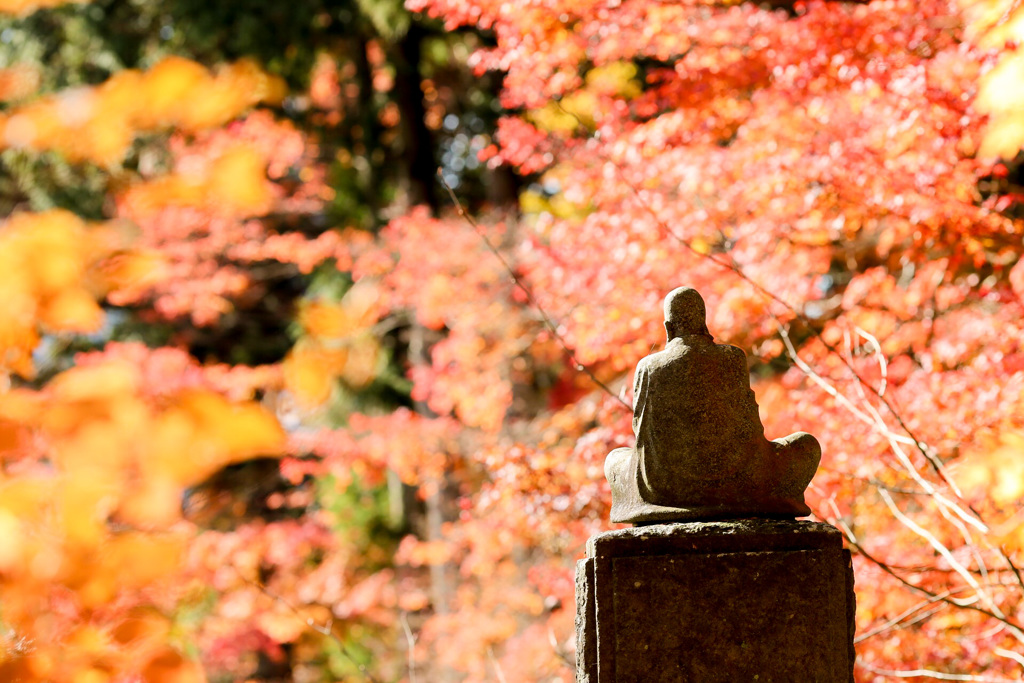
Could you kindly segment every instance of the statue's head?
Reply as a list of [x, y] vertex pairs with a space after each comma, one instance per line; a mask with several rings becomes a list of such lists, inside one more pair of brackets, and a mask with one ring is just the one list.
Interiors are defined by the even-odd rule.
[[694, 335], [702, 335], [712, 338], [706, 324], [706, 310], [704, 301], [700, 295], [695, 289], [683, 286], [674, 290], [667, 295], [664, 301], [665, 326], [668, 340], [683, 336]]

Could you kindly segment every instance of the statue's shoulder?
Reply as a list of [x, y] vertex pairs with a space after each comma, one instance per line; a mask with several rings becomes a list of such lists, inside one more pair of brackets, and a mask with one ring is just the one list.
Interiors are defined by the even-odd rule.
[[746, 360], [746, 353], [740, 348], [733, 345], [725, 344], [717, 344], [715, 345], [724, 351], [726, 353], [731, 356], [735, 356], [742, 359]]
[[661, 369], [679, 362], [684, 357], [693, 352], [693, 348], [680, 339], [674, 339], [662, 350], [651, 354], [641, 359], [637, 366], [637, 372], [656, 372]]
[[638, 374], [648, 373], [652, 367], [658, 365], [658, 355], [664, 352], [657, 352], [641, 358], [636, 367], [636, 373]]

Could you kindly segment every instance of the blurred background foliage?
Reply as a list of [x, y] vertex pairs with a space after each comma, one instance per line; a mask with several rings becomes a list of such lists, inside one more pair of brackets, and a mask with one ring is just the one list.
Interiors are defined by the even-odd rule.
[[0, 0], [0, 680], [19, 681], [573, 681], [573, 565], [589, 535], [609, 528], [604, 454], [631, 441], [628, 387], [635, 362], [662, 343], [660, 298], [677, 284], [693, 284], [706, 296], [714, 335], [745, 349], [769, 437], [804, 428], [821, 438], [826, 456], [807, 497], [816, 517], [841, 527], [855, 556], [859, 592], [858, 681], [925, 676], [1012, 680], [1021, 667], [1024, 458], [1024, 151], [1024, 9], [1010, 0], [739, 2], [401, 0], [92, 0]]

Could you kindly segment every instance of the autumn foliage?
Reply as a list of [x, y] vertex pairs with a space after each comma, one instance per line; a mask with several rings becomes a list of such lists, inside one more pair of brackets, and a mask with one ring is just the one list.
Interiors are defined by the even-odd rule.
[[768, 438], [804, 429], [820, 439], [825, 455], [807, 496], [816, 518], [840, 527], [853, 554], [857, 583], [857, 679], [1019, 680], [1024, 662], [1024, 54], [1024, 9], [1010, 0], [730, 2], [431, 0], [238, 4], [237, 18], [173, 0], [93, 3], [0, 2], [0, 128], [0, 329], [0, 679], [14, 681], [573, 681], [573, 569], [589, 535], [609, 528], [604, 455], [630, 442], [631, 370], [662, 341], [660, 298], [681, 283], [696, 287], [707, 300], [712, 334], [745, 350]]

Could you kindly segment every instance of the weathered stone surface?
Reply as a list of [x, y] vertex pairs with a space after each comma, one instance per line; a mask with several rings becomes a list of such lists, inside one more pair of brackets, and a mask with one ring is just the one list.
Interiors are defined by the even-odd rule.
[[[839, 554], [823, 550], [798, 551], [699, 554], [688, 558], [656, 557], [618, 558], [612, 561], [612, 580], [617, 618], [614, 644], [617, 682], [698, 681], [843, 681], [846, 677], [845, 581]], [[793, 577], [810, 577], [806, 580], [793, 581]]]
[[641, 360], [635, 373], [633, 430], [636, 436], [636, 447], [615, 449], [608, 457], [604, 466], [613, 494], [612, 521], [634, 523], [735, 518], [750, 516], [792, 518], [810, 514], [802, 496], [820, 461], [820, 446], [812, 435], [800, 432], [775, 441], [766, 440], [749, 378], [744, 352], [737, 347], [715, 343], [706, 326], [704, 301], [695, 290], [681, 286], [665, 298], [666, 348]]
[[577, 623], [579, 643], [577, 681], [589, 683], [758, 681], [846, 683], [852, 680], [853, 578], [848, 551], [843, 550], [840, 532], [822, 523], [757, 519], [737, 521], [654, 525], [613, 531], [594, 536], [588, 544], [588, 558], [577, 566]]
[[590, 538], [587, 545], [587, 557], [593, 558], [626, 555], [660, 555], [693, 552], [733, 552], [775, 550], [798, 550], [842, 547], [842, 533], [833, 526], [819, 522], [751, 518], [735, 520], [688, 523], [643, 525], [601, 533]]
[[594, 562], [591, 558], [577, 561], [575, 578], [576, 600], [576, 613], [575, 622], [577, 646], [576, 655], [576, 683], [597, 683], [597, 648], [596, 615], [594, 608]]

